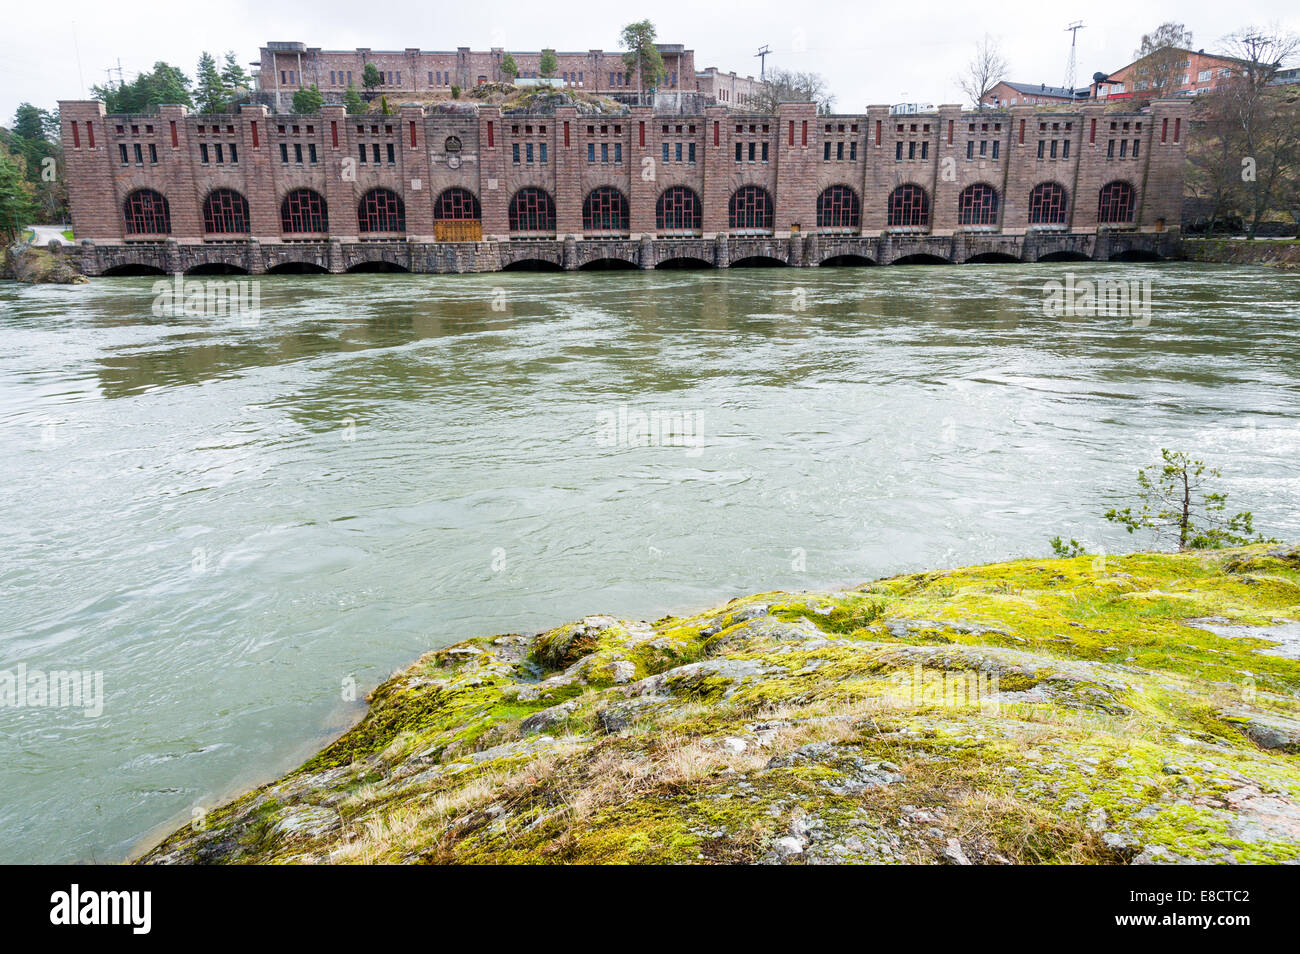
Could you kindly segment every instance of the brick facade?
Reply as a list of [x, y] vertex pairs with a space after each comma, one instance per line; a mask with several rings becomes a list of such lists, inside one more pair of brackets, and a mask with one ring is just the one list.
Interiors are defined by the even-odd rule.
[[[1178, 227], [1190, 103], [1163, 99], [1142, 112], [1116, 113], [1092, 102], [1068, 113], [1023, 107], [974, 113], [949, 105], [927, 114], [893, 116], [885, 106], [870, 106], [865, 114], [819, 116], [811, 103], [782, 104], [777, 114], [745, 114], [718, 105], [692, 116], [657, 114], [651, 107], [633, 107], [624, 114], [591, 116], [563, 107], [551, 115], [502, 115], [496, 107], [481, 106], [454, 111], [405, 104], [392, 115], [348, 116], [341, 106], [327, 106], [315, 115], [273, 115], [264, 107], [243, 107], [238, 114], [202, 117], [168, 105], [152, 116], [107, 116], [98, 101], [60, 102], [72, 222], [77, 237], [103, 245], [173, 240], [189, 244], [255, 240], [263, 245], [308, 241], [435, 240], [434, 207], [443, 190], [460, 187], [479, 201], [482, 240], [604, 238], [583, 228], [583, 203], [594, 189], [610, 186], [626, 197], [628, 216], [614, 236], [634, 240], [662, 236], [655, 215], [660, 195], [673, 186], [687, 187], [700, 201], [699, 238], [772, 236], [991, 233], [1015, 236], [1031, 231], [1095, 232], [1101, 224], [1120, 231], [1162, 231]], [[328, 212], [328, 234], [297, 234], [282, 228], [282, 203], [295, 188], [319, 194]], [[388, 189], [404, 202], [405, 230], [366, 235], [358, 207], [373, 189]], [[511, 198], [529, 186], [543, 191], [554, 206], [554, 223], [540, 233], [511, 233]], [[248, 202], [247, 230], [220, 234], [205, 229], [204, 204], [214, 189], [229, 189]], [[171, 219], [167, 232], [129, 232], [126, 209], [140, 189], [164, 196]], [[1031, 223], [1030, 196], [1036, 185], [1057, 182], [1068, 199], [1059, 222]], [[832, 186], [848, 187], [860, 213], [855, 223], [818, 221], [819, 196]], [[929, 214], [915, 225], [889, 222], [890, 196], [902, 185], [918, 186]], [[770, 203], [770, 218], [733, 226], [730, 206], [738, 190], [757, 185]], [[964, 190], [980, 183], [992, 188], [997, 211], [991, 222], [962, 222]], [[1114, 182], [1126, 182], [1132, 217], [1107, 223], [1097, 221], [1101, 190]]]
[[[404, 94], [449, 93], [453, 85], [465, 90], [481, 83], [506, 81], [501, 65], [507, 52], [512, 56], [520, 77], [539, 77], [542, 51], [506, 51], [502, 47], [480, 52], [463, 46], [453, 51], [426, 51], [415, 47], [399, 51], [378, 51], [367, 48], [345, 51], [322, 50], [296, 42], [280, 42], [261, 47], [256, 78], [260, 90], [269, 95], [272, 108], [290, 109], [294, 92], [316, 84], [328, 101], [340, 101], [350, 83], [360, 92], [366, 64], [374, 65], [384, 81], [375, 92], [395, 99]], [[623, 52], [595, 49], [586, 51], [555, 51], [558, 66], [554, 76], [567, 86], [597, 93], [630, 93], [637, 90], [636, 78], [623, 61]], [[658, 44], [666, 75], [659, 88], [665, 91], [697, 91], [694, 52], [678, 44]]]

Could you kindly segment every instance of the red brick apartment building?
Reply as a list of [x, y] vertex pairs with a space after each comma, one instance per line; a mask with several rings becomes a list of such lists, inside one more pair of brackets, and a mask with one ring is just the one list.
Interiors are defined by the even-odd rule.
[[[508, 51], [498, 47], [484, 52], [461, 47], [453, 51], [426, 51], [415, 47], [399, 51], [381, 51], [365, 48], [343, 51], [308, 47], [300, 42], [270, 42], [261, 48], [256, 77], [259, 89], [270, 96], [270, 105], [279, 111], [290, 108], [295, 91], [315, 84], [329, 101], [340, 102], [350, 84], [360, 91], [366, 65], [375, 65], [383, 82], [376, 90], [392, 99], [405, 94], [450, 92], [452, 85], [465, 90], [480, 84], [507, 80], [501, 66]], [[628, 93], [636, 90], [636, 77], [624, 62], [622, 52], [595, 49], [586, 51], [554, 51], [558, 65], [554, 77], [564, 85], [600, 93]], [[660, 88], [666, 91], [697, 91], [694, 52], [679, 44], [658, 44], [666, 74]], [[542, 51], [509, 52], [521, 78], [539, 78]]]
[[[1159, 93], [1163, 96], [1194, 96], [1211, 92], [1214, 88], [1225, 83], [1241, 69], [1242, 61], [1235, 58], [1208, 54], [1204, 51], [1179, 50], [1183, 55], [1170, 88]], [[1142, 78], [1140, 67], [1143, 59], [1129, 64], [1109, 75], [1107, 79], [1093, 84], [1092, 93], [1094, 98], [1105, 100], [1121, 100], [1134, 98], [1150, 92], [1148, 81]]]
[[505, 115], [495, 106], [406, 104], [391, 115], [348, 115], [340, 105], [309, 115], [274, 115], [261, 105], [227, 115], [192, 115], [179, 106], [163, 106], [156, 115], [106, 115], [99, 101], [60, 102], [72, 221], [93, 275], [133, 263], [167, 271], [223, 262], [235, 270], [274, 271], [293, 264], [336, 272], [377, 260], [414, 271], [493, 270], [528, 256], [572, 268], [601, 256], [651, 267], [679, 254], [720, 265], [749, 254], [812, 265], [839, 254], [892, 262], [907, 243], [939, 260], [966, 260], [977, 247], [1012, 256], [1030, 256], [1043, 236], [1075, 235], [1084, 255], [1100, 255], [1094, 245], [1101, 233], [1168, 233], [1179, 221], [1189, 102], [1161, 99], [1142, 111], [1115, 113], [1091, 102], [1067, 113], [1024, 106], [974, 113], [949, 105], [927, 114], [892, 116], [887, 106], [871, 106], [862, 114], [819, 116], [813, 103], [784, 103], [775, 114], [738, 113], [718, 104], [692, 116], [658, 114], [649, 106], [594, 117], [563, 106], [550, 115]]

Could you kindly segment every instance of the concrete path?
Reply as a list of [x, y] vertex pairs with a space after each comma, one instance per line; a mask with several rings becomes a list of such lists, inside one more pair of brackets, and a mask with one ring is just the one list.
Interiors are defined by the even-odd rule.
[[70, 227], [66, 225], [31, 225], [27, 227], [32, 230], [34, 234], [33, 244], [42, 246], [46, 246], [53, 239], [64, 245], [74, 245], [75, 243], [67, 239], [62, 233]]

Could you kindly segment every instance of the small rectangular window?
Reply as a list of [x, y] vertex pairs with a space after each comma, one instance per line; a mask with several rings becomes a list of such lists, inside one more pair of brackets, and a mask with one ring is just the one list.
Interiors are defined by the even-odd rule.
[[520, 147], [518, 143], [512, 145], [513, 159], [513, 164], [520, 164]]
[[[390, 142], [386, 147], [386, 156], [388, 164], [395, 164], [395, 153], [394, 144]], [[314, 156], [314, 146], [312, 146], [313, 154], [313, 162], [315, 161]]]
[[1108, 141], [1108, 147], [1107, 158], [1114, 158], [1115, 146], [1115, 140], [1112, 139]]
[[224, 152], [222, 144], [218, 143], [215, 146], [216, 163], [220, 164], [224, 164]]
[[1139, 154], [1140, 140], [1134, 139], [1132, 147], [1132, 155], [1134, 159], [1138, 158]]
[[614, 162], [617, 164], [622, 162], [621, 143], [615, 143], [614, 148]]
[[856, 140], [850, 143], [850, 157], [849, 157], [851, 161], [856, 161], [857, 157], [857, 144]]
[[769, 143], [765, 141], [761, 145], [761, 160], [766, 163], [769, 159]]
[[359, 155], [361, 164], [367, 164], [367, 151], [364, 143], [359, 145]]
[[696, 160], [696, 146], [693, 142], [688, 144], [688, 162], [693, 164]]
[[[119, 144], [121, 164], [128, 164], [129, 160], [127, 148], [125, 144]], [[201, 148], [206, 149], [206, 145]]]
[[372, 157], [373, 163], [377, 165], [381, 163], [380, 152], [380, 143], [372, 143]]
[[903, 145], [902, 141], [896, 141], [896, 161], [901, 161], [903, 157]]
[[540, 162], [544, 164], [548, 162], [548, 146], [545, 142], [540, 145]]
[[844, 143], [839, 141], [836, 145], [836, 160], [843, 160], [844, 156]]
[[921, 146], [921, 159], [925, 161], [928, 157], [928, 141], [922, 141]]
[[143, 158], [141, 145], [137, 143], [134, 146], [134, 157], [136, 164], [143, 164]]
[[607, 143], [601, 143], [601, 163], [608, 163], [609, 159], [609, 148]]
[[974, 140], [968, 140], [967, 145], [966, 158], [971, 161], [974, 157]]
[[302, 148], [301, 144], [295, 144], [294, 146], [295, 164], [302, 164], [303, 161]]
[[534, 147], [532, 143], [527, 143], [525, 146], [525, 153], [526, 163], [530, 164], [534, 162]]
[[1045, 141], [1040, 139], [1037, 146], [1037, 159], [1043, 159], [1045, 155]]
[[[206, 165], [210, 161], [208, 143], [200, 143], [200, 154], [202, 163]], [[127, 161], [125, 146], [122, 146], [122, 154], [123, 162]]]
[[743, 158], [743, 144], [738, 141], [735, 145], [735, 161], [741, 162]]
[[280, 147], [281, 159], [283, 164], [288, 164], [288, 149], [287, 144], [281, 142]]
[[999, 157], [999, 153], [1000, 141], [995, 139], [992, 143], [991, 150], [992, 159], [997, 160]]
[[[830, 161], [831, 143], [828, 141], [824, 143], [823, 158], [824, 161]], [[793, 126], [793, 123], [790, 124]]]
[[1067, 139], [1062, 141], [1062, 159], [1069, 159], [1070, 149], [1070, 140]]

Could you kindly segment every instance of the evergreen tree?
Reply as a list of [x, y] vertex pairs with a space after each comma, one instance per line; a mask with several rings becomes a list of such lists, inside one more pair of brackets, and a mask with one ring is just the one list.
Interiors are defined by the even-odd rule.
[[383, 79], [378, 69], [371, 63], [367, 63], [364, 68], [362, 74], [362, 84], [365, 94], [367, 100], [372, 100], [375, 94], [375, 90], [383, 83]]
[[248, 75], [238, 60], [234, 51], [229, 51], [225, 54], [224, 63], [221, 72], [221, 78], [230, 95], [237, 97], [245, 95], [251, 90], [252, 84]]
[[224, 112], [230, 96], [213, 56], [205, 51], [199, 59], [196, 74], [197, 83], [195, 92], [197, 109], [206, 114]]
[[292, 103], [294, 111], [298, 113], [318, 113], [324, 102], [323, 97], [316, 83], [308, 87], [301, 88], [294, 93]]
[[506, 53], [503, 58], [501, 68], [501, 72], [509, 81], [513, 81], [518, 75], [518, 67], [513, 57], [510, 53]]
[[344, 103], [347, 113], [352, 114], [361, 114], [368, 111], [367, 105], [353, 85], [349, 84], [345, 93], [344, 99]]
[[36, 213], [33, 187], [26, 179], [21, 158], [11, 157], [7, 149], [0, 145], [0, 237], [6, 245], [16, 240], [23, 228], [30, 224]]
[[539, 64], [539, 75], [545, 78], [553, 77], [558, 69], [558, 61], [554, 49], [545, 49], [542, 52]]
[[638, 67], [640, 71], [640, 81], [637, 88], [649, 90], [657, 87], [666, 75], [666, 70], [656, 42], [656, 29], [651, 21], [644, 20], [626, 25], [623, 29], [620, 36], [621, 43], [625, 50], [623, 57], [624, 64], [635, 77]]

